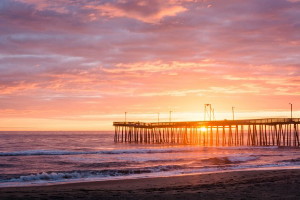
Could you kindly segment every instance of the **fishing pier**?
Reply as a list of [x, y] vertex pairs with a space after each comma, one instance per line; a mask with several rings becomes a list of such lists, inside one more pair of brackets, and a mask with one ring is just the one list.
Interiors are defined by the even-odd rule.
[[204, 146], [278, 146], [299, 147], [299, 131], [300, 118], [267, 118], [263, 119], [231, 120], [199, 121], [173, 122], [153, 122], [149, 123], [141, 122], [114, 122], [113, 124], [115, 128], [114, 141], [117, 143], [131, 143], [154, 144], [192, 144]]

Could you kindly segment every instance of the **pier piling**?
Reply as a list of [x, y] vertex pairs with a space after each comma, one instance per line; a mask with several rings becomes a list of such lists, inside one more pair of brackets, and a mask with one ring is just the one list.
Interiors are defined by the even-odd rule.
[[123, 142], [130, 143], [155, 144], [192, 144], [204, 146], [276, 146], [291, 146], [298, 147], [300, 146], [299, 135], [299, 130], [300, 118], [267, 118], [265, 119], [231, 120], [211, 121], [198, 121], [176, 122], [158, 122], [154, 123], [134, 122], [114, 122], [113, 124], [115, 128], [114, 140], [117, 144]]

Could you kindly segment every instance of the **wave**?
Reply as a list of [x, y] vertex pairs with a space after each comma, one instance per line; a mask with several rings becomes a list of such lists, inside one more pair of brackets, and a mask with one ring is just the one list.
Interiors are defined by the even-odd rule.
[[192, 147], [179, 148], [177, 147], [171, 148], [143, 149], [119, 149], [111, 150], [89, 151], [82, 151], [78, 150], [78, 151], [56, 150], [26, 150], [22, 151], [4, 152], [0, 152], [0, 156], [28, 156], [49, 155], [72, 155], [93, 154], [144, 154], [165, 153], [177, 153], [205, 151], [209, 151], [211, 149], [210, 148], [215, 148], [218, 150], [224, 150], [222, 149], [228, 150], [232, 149], [233, 150], [237, 150], [258, 149], [276, 149], [280, 148], [276, 146], [260, 147], [253, 147], [244, 146], [240, 147], [213, 147], [207, 148], [209, 147]]
[[11, 164], [1, 164], [0, 162], [0, 168], [8, 168], [15, 167], [15, 165]]
[[161, 165], [157, 166], [142, 168], [133, 168], [118, 170], [119, 169], [101, 170], [92, 170], [78, 171], [56, 172], [44, 172], [36, 174], [25, 175], [21, 175], [18, 177], [2, 180], [0, 182], [22, 182], [45, 181], [58, 181], [72, 179], [89, 178], [94, 177], [92, 178], [99, 177], [106, 177], [125, 176], [139, 174], [143, 174], [159, 172], [163, 172], [183, 169], [185, 167], [178, 165]]
[[250, 161], [256, 160], [259, 158], [255, 156], [244, 156], [246, 157], [240, 156], [233, 156], [231, 157], [217, 157], [209, 158], [201, 160], [201, 162], [206, 162], [213, 165], [222, 165], [233, 164], [237, 164]]
[[[7, 179], [2, 179], [6, 177], [2, 177], [0, 181], [1, 185], [12, 182], [19, 183], [31, 183], [35, 182], [40, 183], [64, 182], [77, 181], [82, 181], [82, 179], [95, 178], [104, 178], [104, 181], [106, 178], [119, 177], [123, 177], [133, 175], [144, 175], [152, 173], [166, 172], [170, 172], [174, 175], [175, 174], [190, 174], [208, 172], [226, 171], [235, 170], [256, 169], [280, 167], [289, 167], [289, 165], [283, 164], [277, 164], [273, 164], [235, 165], [224, 166], [220, 167], [218, 166], [210, 167], [204, 166], [199, 168], [195, 168], [186, 166], [174, 165], [163, 165], [151, 167], [141, 168], [133, 168], [118, 170], [119, 169], [101, 170], [95, 170], [73, 171], [49, 172], [45, 172], [34, 174], [20, 175], [16, 175]], [[224, 158], [222, 159], [219, 160], [228, 160]]]
[[72, 155], [93, 154], [141, 154], [162, 153], [171, 153], [188, 152], [192, 152], [198, 150], [200, 150], [196, 148], [169, 148], [165, 149], [133, 149], [113, 150], [92, 151], [75, 151], [55, 150], [28, 150], [24, 151], [4, 152], [0, 152], [0, 156], [27, 156], [48, 155]]
[[300, 158], [293, 158], [295, 159], [290, 159], [278, 161], [278, 163], [300, 163]]
[[282, 147], [278, 146], [238, 146], [234, 147], [234, 146], [232, 147], [217, 147], [218, 149], [223, 150], [223, 149], [226, 150], [248, 150], [259, 149], [257, 150], [262, 149], [278, 149]]
[[137, 164], [137, 162], [130, 161], [132, 162], [126, 161], [128, 162], [109, 162], [93, 163], [83, 163], [78, 165], [78, 167], [83, 168], [99, 168], [116, 167], [125, 167], [130, 165]]
[[[160, 172], [167, 172], [162, 174], [167, 176], [174, 175], [188, 174], [203, 173], [210, 173], [223, 171], [240, 170], [270, 168], [278, 168], [290, 167], [290, 165], [284, 164], [274, 164], [260, 164], [238, 165], [226, 165], [220, 166], [212, 165], [214, 166], [191, 167], [188, 165], [159, 165], [151, 167], [139, 168], [116, 169], [98, 170], [83, 170], [65, 171], [45, 172], [34, 174], [16, 174], [12, 176], [4, 176], [0, 177], [0, 186], [5, 187], [16, 184], [17, 185], [45, 184], [56, 184], [59, 182], [78, 182], [96, 180], [105, 180], [134, 178], [145, 177], [157, 176], [161, 176]], [[226, 162], [231, 160], [227, 157], [217, 158]]]

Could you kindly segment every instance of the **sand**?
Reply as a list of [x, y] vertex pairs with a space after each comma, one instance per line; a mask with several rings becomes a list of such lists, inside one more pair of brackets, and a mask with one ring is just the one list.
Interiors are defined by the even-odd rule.
[[165, 199], [163, 200], [172, 199], [300, 199], [300, 170], [267, 170], [265, 171], [249, 171], [229, 172], [212, 174], [192, 175], [179, 176], [175, 177], [155, 178], [150, 178], [126, 180], [120, 180], [96, 182], [80, 183], [46, 186], [27, 187], [17, 188], [0, 188], [0, 199], [4, 200], [23, 199], [21, 200], [32, 199], [95, 199], [150, 199]]

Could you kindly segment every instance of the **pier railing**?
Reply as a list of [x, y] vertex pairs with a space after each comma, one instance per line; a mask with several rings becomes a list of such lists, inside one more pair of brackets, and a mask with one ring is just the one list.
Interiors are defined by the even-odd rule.
[[195, 121], [173, 122], [114, 122], [115, 131], [114, 142], [121, 142], [153, 144], [196, 144], [206, 146], [239, 146], [243, 145], [254, 146], [300, 146], [298, 127], [300, 123], [300, 118], [265, 118], [263, 119], [229, 120], [209, 121]]

